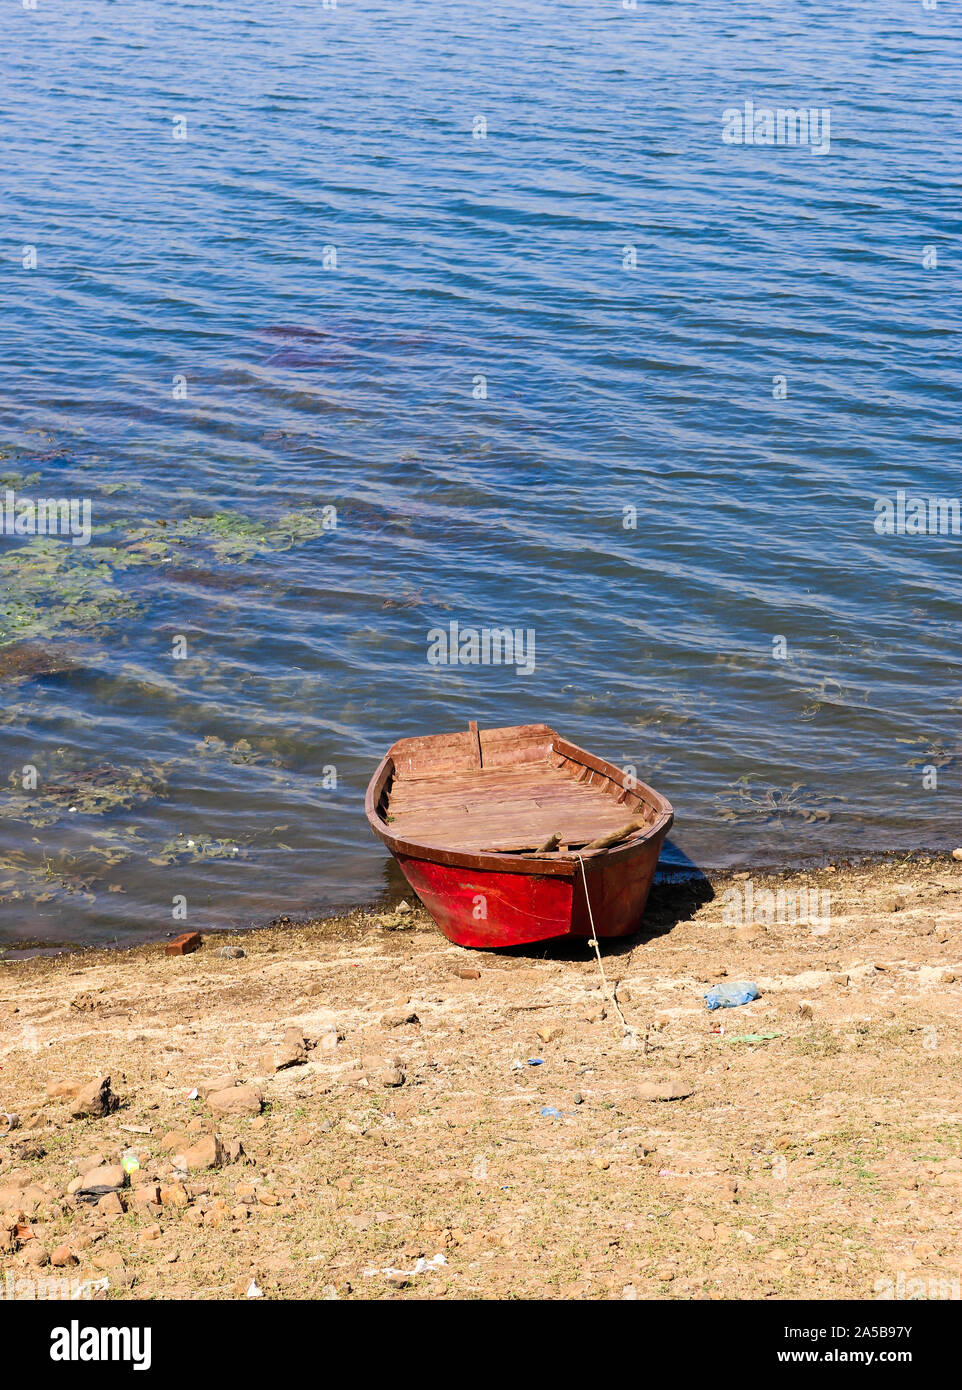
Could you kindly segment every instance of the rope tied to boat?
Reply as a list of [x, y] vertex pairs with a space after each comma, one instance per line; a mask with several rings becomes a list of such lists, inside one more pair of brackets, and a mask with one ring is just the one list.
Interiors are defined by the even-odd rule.
[[584, 863], [581, 853], [576, 853], [581, 869], [586, 902], [592, 934], [588, 944], [594, 949], [603, 985], [604, 992], [609, 999], [620, 1020], [623, 1031], [623, 1044], [627, 1047], [637, 1047], [637, 1033], [628, 1023], [607, 978], [604, 968], [590, 901]]

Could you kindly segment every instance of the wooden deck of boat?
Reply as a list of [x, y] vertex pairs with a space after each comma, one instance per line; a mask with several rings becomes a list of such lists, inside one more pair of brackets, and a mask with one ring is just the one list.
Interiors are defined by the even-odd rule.
[[395, 777], [387, 791], [385, 811], [391, 834], [406, 841], [470, 852], [495, 849], [513, 852], [532, 849], [557, 833], [562, 846], [577, 847], [608, 833], [618, 831], [632, 821], [646, 818], [650, 810], [633, 794], [611, 778], [553, 753], [547, 757], [510, 766], [459, 768], [434, 776]]

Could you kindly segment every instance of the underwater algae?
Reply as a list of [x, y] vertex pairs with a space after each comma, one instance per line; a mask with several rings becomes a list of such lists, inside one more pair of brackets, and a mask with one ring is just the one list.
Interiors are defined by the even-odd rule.
[[263, 520], [231, 512], [143, 523], [124, 531], [114, 543], [102, 543], [102, 537], [114, 534], [100, 527], [95, 542], [78, 548], [53, 537], [34, 537], [0, 553], [0, 647], [33, 639], [48, 639], [67, 631], [88, 632], [139, 613], [140, 603], [115, 583], [117, 574], [142, 567], [163, 565], [185, 551], [198, 551], [216, 564], [233, 565], [283, 552], [312, 541], [337, 527], [334, 507], [310, 508]]
[[740, 779], [719, 795], [716, 801], [719, 820], [737, 824], [764, 824], [785, 819], [798, 818], [808, 823], [829, 822], [833, 815], [820, 804], [821, 798], [803, 784], [795, 782], [786, 792], [770, 787], [755, 787], [751, 775]]
[[143, 767], [117, 766], [109, 763], [68, 773], [61, 781], [38, 780], [38, 787], [24, 789], [20, 772], [11, 773], [7, 790], [0, 790], [0, 818], [24, 821], [36, 827], [45, 827], [72, 815], [102, 815], [136, 806], [163, 795], [167, 781], [167, 766], [148, 761]]

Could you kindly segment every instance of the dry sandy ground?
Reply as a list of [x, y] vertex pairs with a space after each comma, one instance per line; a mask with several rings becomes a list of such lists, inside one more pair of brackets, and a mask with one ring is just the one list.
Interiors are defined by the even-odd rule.
[[[109, 1281], [109, 1297], [226, 1299], [246, 1296], [253, 1282], [266, 1298], [760, 1298], [958, 1296], [962, 1269], [962, 1087], [960, 1083], [962, 862], [924, 857], [754, 881], [754, 889], [807, 886], [832, 893], [830, 930], [788, 923], [739, 928], [724, 920], [724, 892], [744, 880], [656, 889], [643, 935], [604, 953], [636, 1046], [626, 1046], [617, 1011], [602, 998], [598, 966], [586, 946], [492, 956], [451, 947], [420, 912], [346, 918], [208, 940], [196, 955], [167, 959], [161, 946], [0, 965], [0, 1109], [19, 1112], [21, 1123], [0, 1145], [0, 1295], [31, 1290], [37, 1280]], [[140, 1158], [134, 1184], [100, 1205], [66, 1194], [81, 1161], [97, 1155], [114, 1164], [127, 1149]], [[109, 1076], [122, 1105], [104, 1118], [70, 1119], [70, 1099], [47, 1098], [49, 1083]], [[216, 1117], [196, 1087], [228, 1072], [263, 1091], [262, 1114]], [[182, 1151], [209, 1128], [244, 1152], [222, 1166], [183, 1173]], [[763, 997], [744, 1007], [708, 1012], [702, 995], [727, 975], [760, 983]], [[292, 1026], [308, 1040], [305, 1062], [274, 1072], [281, 1038]], [[690, 1095], [666, 1101], [646, 1098], [663, 1081]], [[243, 959], [219, 954], [226, 941], [244, 945]], [[392, 1010], [417, 1022], [382, 1021]]]

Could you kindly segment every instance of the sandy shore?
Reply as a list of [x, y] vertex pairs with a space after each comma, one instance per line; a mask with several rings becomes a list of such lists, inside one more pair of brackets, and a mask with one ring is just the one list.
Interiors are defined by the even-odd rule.
[[[643, 935], [605, 950], [605, 966], [631, 1031], [627, 1041], [586, 947], [491, 956], [450, 946], [420, 910], [361, 915], [209, 939], [197, 954], [171, 959], [157, 946], [0, 965], [0, 1111], [18, 1112], [20, 1125], [0, 1141], [0, 1297], [81, 1285], [110, 1297], [185, 1298], [278, 1297], [736, 1297], [960, 1297], [962, 1204], [962, 861], [926, 857], [751, 880], [751, 916], [792, 915], [783, 893], [829, 894], [829, 920], [737, 922], [749, 887], [744, 876], [656, 889]], [[744, 1007], [708, 1012], [702, 996], [725, 979], [756, 981], [762, 997]], [[71, 1118], [76, 1087], [108, 1076], [119, 1106], [103, 1115]], [[140, 1169], [115, 1171], [124, 1153], [135, 1153]]]

